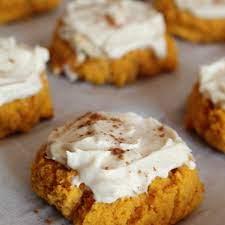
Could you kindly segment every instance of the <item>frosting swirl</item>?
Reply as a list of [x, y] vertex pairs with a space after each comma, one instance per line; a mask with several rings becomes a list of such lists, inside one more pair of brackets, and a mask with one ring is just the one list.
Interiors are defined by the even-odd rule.
[[162, 15], [154, 10], [146, 3], [130, 0], [118, 0], [114, 1], [110, 0], [93, 0], [91, 1], [75, 0], [69, 3], [63, 18], [63, 25], [61, 28], [60, 33], [61, 37], [67, 40], [76, 51], [78, 61], [81, 63], [88, 57], [92, 57], [97, 58], [102, 57], [119, 58], [130, 51], [143, 48], [149, 48], [153, 49], [156, 55], [161, 58], [165, 57], [167, 53], [167, 49], [165, 37], [165, 23]]
[[213, 64], [203, 66], [200, 68], [199, 79], [199, 89], [200, 91], [205, 97], [210, 99], [214, 104], [219, 106], [225, 109], [225, 58], [224, 58], [212, 63]]
[[16, 39], [12, 38], [0, 38], [0, 105], [13, 101], [13, 100], [25, 98], [33, 95], [37, 93], [42, 87], [40, 79], [40, 74], [44, 71], [46, 63], [49, 57], [47, 49], [39, 47], [31, 48], [27, 46], [20, 44], [16, 43]]
[[170, 128], [151, 118], [144, 118], [133, 113], [118, 114], [102, 113], [89, 113], [74, 121], [64, 126], [57, 129], [50, 134], [48, 141], [48, 157], [59, 162], [72, 169], [77, 171], [78, 175], [73, 180], [73, 185], [78, 186], [83, 182], [93, 191], [96, 201], [109, 203], [123, 197], [127, 197], [146, 192], [149, 185], [156, 177], [167, 177], [170, 171], [183, 165], [187, 165], [191, 168], [195, 168], [195, 164], [192, 157], [190, 150], [177, 134]]

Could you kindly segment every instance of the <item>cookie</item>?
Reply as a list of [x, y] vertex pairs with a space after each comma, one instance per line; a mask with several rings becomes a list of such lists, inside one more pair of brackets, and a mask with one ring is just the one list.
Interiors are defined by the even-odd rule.
[[165, 225], [174, 224], [188, 215], [199, 205], [202, 200], [204, 189], [199, 177], [191, 151], [175, 131], [152, 118], [144, 118], [132, 113], [116, 114], [100, 112], [96, 113], [92, 112], [84, 115], [65, 125], [54, 130], [50, 135], [47, 141], [38, 152], [36, 158], [33, 162], [31, 180], [33, 190], [42, 198], [59, 210], [63, 216], [77, 225], [105, 225], [124, 224], [140, 225], [144, 224]]
[[172, 34], [184, 39], [194, 42], [204, 43], [217, 42], [225, 42], [225, 0], [218, 1], [212, 0], [207, 1], [205, 0], [201, 1], [197, 0], [194, 1], [190, 0], [155, 0], [155, 6], [160, 12], [164, 14], [167, 23], [168, 31]]
[[224, 86], [225, 80], [225, 59], [221, 59], [209, 65], [202, 66], [199, 73], [199, 78], [197, 83], [196, 83], [188, 100], [186, 116], [186, 122], [187, 128], [195, 131], [210, 145], [216, 149], [225, 152], [225, 90]]
[[11, 134], [19, 132], [27, 132], [37, 123], [42, 119], [47, 119], [53, 117], [53, 108], [49, 90], [47, 77], [45, 73], [45, 67], [49, 56], [47, 49], [38, 46], [33, 48], [17, 43], [14, 38], [0, 38], [0, 55], [1, 59], [0, 68], [0, 139]]
[[52, 69], [55, 74], [65, 74], [72, 81], [79, 79], [88, 81], [95, 84], [104, 84], [108, 83], [120, 86], [133, 82], [139, 78], [146, 78], [154, 76], [160, 73], [174, 71], [177, 65], [177, 53], [174, 41], [167, 33], [164, 20], [162, 15], [154, 10], [149, 4], [142, 2], [127, 0], [112, 1], [108, 0], [90, 2], [75, 0], [68, 4], [66, 11], [60, 19], [56, 28], [50, 49], [51, 55], [51, 65]]

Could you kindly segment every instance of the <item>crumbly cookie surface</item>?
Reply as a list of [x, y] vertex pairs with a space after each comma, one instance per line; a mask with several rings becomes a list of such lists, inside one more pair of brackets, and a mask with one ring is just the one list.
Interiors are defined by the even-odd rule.
[[162, 179], [157, 178], [149, 187], [148, 192], [135, 197], [120, 199], [112, 203], [96, 203], [90, 190], [84, 184], [78, 188], [71, 185], [72, 178], [76, 175], [76, 171], [68, 169], [55, 161], [46, 158], [46, 146], [44, 145], [38, 153], [32, 167], [31, 181], [33, 189], [36, 193], [50, 204], [54, 206], [68, 219], [77, 225], [112, 225], [116, 224], [121, 225], [129, 224], [136, 225], [148, 224], [161, 225], [167, 225], [174, 224], [182, 219], [190, 213], [197, 207], [202, 200], [204, 189], [200, 181], [198, 174], [196, 170], [192, 170], [187, 167], [182, 167], [171, 172], [168, 178]]
[[47, 119], [53, 117], [53, 110], [52, 103], [49, 91], [48, 82], [46, 77], [43, 73], [42, 78], [43, 88], [36, 95], [22, 99], [16, 100], [12, 102], [4, 104], [5, 105], [0, 106], [0, 139], [14, 133], [19, 132], [25, 132], [29, 131], [32, 127], [42, 119]]
[[197, 17], [186, 11], [178, 9], [173, 0], [155, 0], [155, 7], [161, 12], [165, 15], [167, 26], [170, 33], [193, 42], [201, 42], [205, 43], [212, 42], [225, 42], [225, 19], [204, 19]]
[[199, 91], [199, 86], [195, 85], [190, 96], [188, 100], [186, 116], [186, 124], [188, 129], [192, 129], [196, 131], [201, 137], [205, 139], [207, 143], [219, 150], [225, 152], [225, 111], [221, 108], [216, 106], [208, 99], [203, 96]]
[[174, 71], [177, 65], [177, 52], [174, 40], [170, 36], [166, 36], [168, 52], [167, 57], [163, 59], [159, 59], [155, 56], [154, 52], [150, 49], [143, 49], [132, 51], [128, 53], [121, 58], [117, 59], [101, 58], [91, 58], [87, 59], [84, 63], [80, 64], [77, 63], [76, 56], [73, 49], [68, 42], [62, 39], [59, 34], [60, 26], [60, 21], [54, 35], [52, 43], [50, 48], [51, 60], [51, 66], [54, 73], [58, 74], [63, 72], [65, 64], [69, 66], [74, 73], [78, 75], [79, 79], [85, 80], [95, 84], [104, 84], [108, 83], [117, 85], [118, 86], [123, 86], [128, 83], [134, 82], [138, 78], [143, 77], [145, 78], [154, 76], [162, 72], [167, 72]]
[[32, 15], [32, 14], [44, 12], [52, 9], [58, 5], [60, 1], [61, 0], [29, 0], [31, 1], [23, 0], [0, 0], [0, 24], [9, 22], [24, 18]]

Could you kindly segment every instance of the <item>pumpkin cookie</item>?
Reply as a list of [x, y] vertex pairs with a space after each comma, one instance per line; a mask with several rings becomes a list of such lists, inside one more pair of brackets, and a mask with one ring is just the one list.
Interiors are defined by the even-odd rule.
[[50, 135], [46, 143], [39, 151], [33, 164], [31, 178], [33, 190], [42, 198], [55, 207], [69, 220], [75, 225], [128, 225], [142, 225], [146, 224], [163, 225], [175, 224], [193, 211], [202, 201], [203, 189], [191, 151], [175, 131], [152, 118], [144, 118], [132, 113], [116, 114], [102, 113], [88, 113], [65, 125], [54, 130]]
[[168, 29], [170, 33], [182, 38], [189, 40], [193, 42], [201, 42], [205, 43], [210, 42], [225, 42], [225, 0], [162, 0], [155, 0], [155, 5], [158, 10], [164, 14], [167, 23]]
[[0, 38], [0, 139], [10, 134], [17, 132], [25, 132], [29, 130], [41, 119], [51, 118], [53, 116], [53, 112], [51, 100], [49, 92], [47, 77], [45, 74], [45, 66], [48, 59], [48, 52], [46, 49], [39, 47], [31, 48], [21, 44], [16, 43], [15, 38]]
[[32, 15], [37, 13], [44, 12], [50, 10], [55, 7], [59, 4], [60, 0], [11, 0], [0, 0], [0, 24], [9, 22], [21, 19]]
[[187, 108], [186, 121], [187, 127], [194, 130], [202, 137], [212, 146], [221, 151], [225, 152], [225, 58], [218, 61], [211, 64], [212, 65], [203, 66], [200, 71], [199, 79], [197, 83], [194, 87], [192, 92], [189, 98]]
[[130, 0], [123, 0], [113, 1], [109, 0], [97, 1], [83, 1], [75, 0], [68, 4], [66, 11], [58, 23], [54, 35], [50, 49], [51, 55], [51, 64], [54, 74], [66, 74], [72, 81], [79, 79], [85, 80], [97, 84], [103, 84], [110, 83], [119, 86], [123, 86], [128, 83], [133, 82], [140, 77], [151, 77], [163, 72], [169, 72], [175, 70], [177, 63], [177, 55], [174, 40], [167, 34], [164, 22], [163, 16], [157, 12], [147, 3]]

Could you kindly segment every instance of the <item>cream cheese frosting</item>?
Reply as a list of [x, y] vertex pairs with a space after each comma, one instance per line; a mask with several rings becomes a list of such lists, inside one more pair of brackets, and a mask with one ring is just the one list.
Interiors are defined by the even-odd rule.
[[195, 163], [190, 150], [175, 131], [152, 118], [145, 118], [133, 113], [109, 113], [100, 112], [96, 113], [88, 113], [72, 122], [53, 131], [48, 138], [47, 156], [73, 170], [77, 171], [78, 175], [74, 177], [72, 184], [78, 186], [83, 183], [91, 189], [97, 202], [111, 203], [120, 198], [127, 197], [131, 197], [141, 193], [147, 192], [148, 187], [153, 180], [157, 177], [167, 178], [171, 170], [185, 165], [192, 169], [195, 169]]
[[40, 91], [42, 87], [40, 78], [40, 74], [44, 71], [46, 63], [49, 57], [48, 50], [44, 48], [40, 47], [31, 48], [22, 44], [18, 44], [14, 38], [10, 37], [11, 38], [0, 38], [0, 106], [18, 99], [22, 99], [33, 95]]
[[225, 58], [223, 58], [219, 60], [208, 65], [203, 66], [200, 68], [199, 77], [199, 87], [200, 93], [202, 93], [205, 97], [210, 99], [214, 104], [219, 106], [225, 109]]
[[63, 24], [59, 33], [63, 39], [67, 40], [76, 51], [77, 61], [81, 64], [87, 57], [102, 58], [100, 57], [119, 58], [133, 50], [145, 48], [152, 48], [158, 58], [163, 58], [167, 56], [167, 46], [165, 38], [165, 23], [162, 15], [151, 8], [149, 4], [138, 1], [130, 0], [118, 0], [114, 1], [110, 0], [93, 0], [91, 1], [75, 0], [68, 4], [63, 20]]
[[225, 0], [175, 0], [176, 5], [181, 9], [190, 11], [192, 13], [196, 16], [207, 19], [218, 19], [225, 18]]

